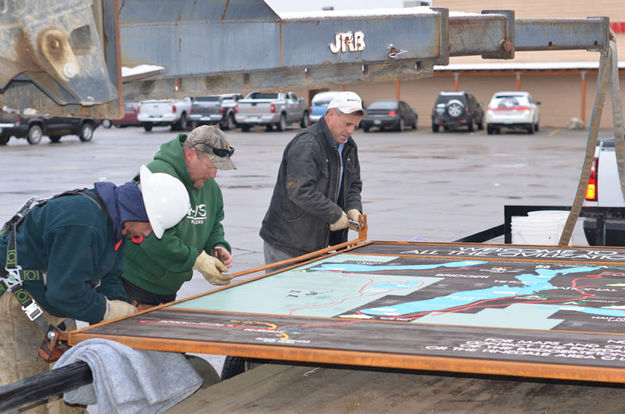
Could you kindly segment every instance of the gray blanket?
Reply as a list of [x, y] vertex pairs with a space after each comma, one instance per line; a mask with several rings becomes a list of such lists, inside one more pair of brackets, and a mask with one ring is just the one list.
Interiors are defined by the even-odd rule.
[[170, 408], [190, 395], [201, 386], [202, 380], [182, 354], [177, 353], [135, 350], [118, 342], [98, 338], [86, 340], [69, 349], [58, 361], [54, 368], [58, 368], [81, 360], [88, 364], [93, 374], [93, 383], [63, 394], [66, 403], [86, 405], [97, 404], [99, 413], [143, 413], [147, 414], [160, 413]]

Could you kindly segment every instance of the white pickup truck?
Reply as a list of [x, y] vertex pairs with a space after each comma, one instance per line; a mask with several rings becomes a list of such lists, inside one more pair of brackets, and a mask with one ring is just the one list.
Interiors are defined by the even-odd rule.
[[146, 131], [151, 131], [153, 126], [170, 126], [172, 130], [188, 130], [188, 125], [189, 115], [191, 111], [192, 103], [192, 98], [188, 97], [176, 100], [172, 99], [141, 101], [137, 119], [142, 125]]
[[302, 98], [297, 98], [293, 92], [281, 93], [270, 93], [252, 92], [246, 96], [246, 98], [238, 101], [238, 111], [235, 115], [236, 123], [241, 127], [242, 131], [247, 132], [253, 125], [264, 125], [268, 131], [272, 131], [274, 124], [279, 131], [284, 131], [289, 123], [299, 123], [302, 128], [307, 127], [309, 123], [309, 111], [307, 106]]
[[[620, 186], [620, 182], [617, 165], [614, 138], [597, 139], [594, 159], [588, 184], [584, 204], [585, 207], [625, 207], [625, 201]], [[625, 246], [625, 220], [617, 218], [605, 218], [605, 233], [606, 245], [619, 246]], [[583, 226], [587, 241], [592, 245], [594, 244], [596, 228], [596, 219], [588, 217], [584, 219]]]

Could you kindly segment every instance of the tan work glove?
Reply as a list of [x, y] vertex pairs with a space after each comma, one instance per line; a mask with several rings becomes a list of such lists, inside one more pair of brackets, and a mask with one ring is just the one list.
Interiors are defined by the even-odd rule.
[[136, 313], [139, 310], [134, 306], [122, 300], [110, 300], [106, 297], [106, 309], [102, 320], [106, 321], [122, 317]]
[[335, 222], [330, 225], [330, 230], [333, 231], [341, 230], [347, 228], [349, 224], [348, 218], [345, 212], [343, 210], [341, 216], [336, 222]]
[[[354, 222], [359, 223], [359, 217], [361, 213], [358, 209], [351, 209], [347, 211], [347, 216], [349, 220]], [[359, 230], [359, 228], [350, 224], [350, 228], [353, 230]]]
[[209, 255], [203, 250], [198, 256], [193, 267], [201, 272], [205, 279], [213, 285], [226, 285], [230, 283], [232, 276], [223, 274], [222, 272], [226, 272], [228, 269], [220, 260], [215, 257]]

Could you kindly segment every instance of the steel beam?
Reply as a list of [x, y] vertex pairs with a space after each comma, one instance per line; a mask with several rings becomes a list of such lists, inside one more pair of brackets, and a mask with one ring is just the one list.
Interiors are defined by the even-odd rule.
[[[516, 50], [606, 49], [610, 24], [606, 18], [534, 20], [515, 20], [513, 10], [485, 10], [481, 14], [451, 13], [446, 9], [429, 7], [348, 12], [335, 11], [277, 15], [263, 0], [177, 0], [123, 0], [117, 13], [116, 2], [96, 0], [90, 9], [88, 0], [5, 0], [0, 8], [0, 36], [4, 36], [5, 45], [0, 47], [2, 71], [0, 104], [19, 109], [34, 107], [49, 114], [107, 117], [122, 113], [116, 89], [121, 89], [119, 55], [124, 66], [147, 64], [164, 68], [158, 74], [147, 79], [126, 81], [123, 93], [125, 100], [189, 96], [254, 89], [261, 90], [301, 87], [316, 88], [330, 84], [418, 78], [431, 75], [433, 66], [448, 64], [450, 56], [480, 55], [485, 58], [512, 59]], [[49, 27], [57, 28], [63, 57], [60, 63], [54, 60], [55, 42], [40, 40], [50, 38]], [[80, 73], [74, 77], [72, 67], [80, 67]], [[21, 7], [25, 2], [34, 7]], [[56, 13], [41, 13], [45, 9]]]
[[609, 18], [605, 17], [592, 17], [585, 19], [520, 19], [515, 21], [515, 50], [520, 51], [545, 50], [560, 50], [583, 49], [594, 51], [606, 50], [608, 46], [610, 29]]

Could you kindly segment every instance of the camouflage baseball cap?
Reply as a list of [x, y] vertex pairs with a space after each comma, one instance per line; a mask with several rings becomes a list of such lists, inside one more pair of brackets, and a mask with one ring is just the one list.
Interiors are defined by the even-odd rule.
[[186, 139], [190, 145], [200, 152], [208, 155], [217, 169], [226, 170], [237, 169], [230, 158], [234, 152], [234, 148], [230, 146], [226, 137], [222, 130], [214, 126], [202, 125], [194, 129], [188, 134]]

